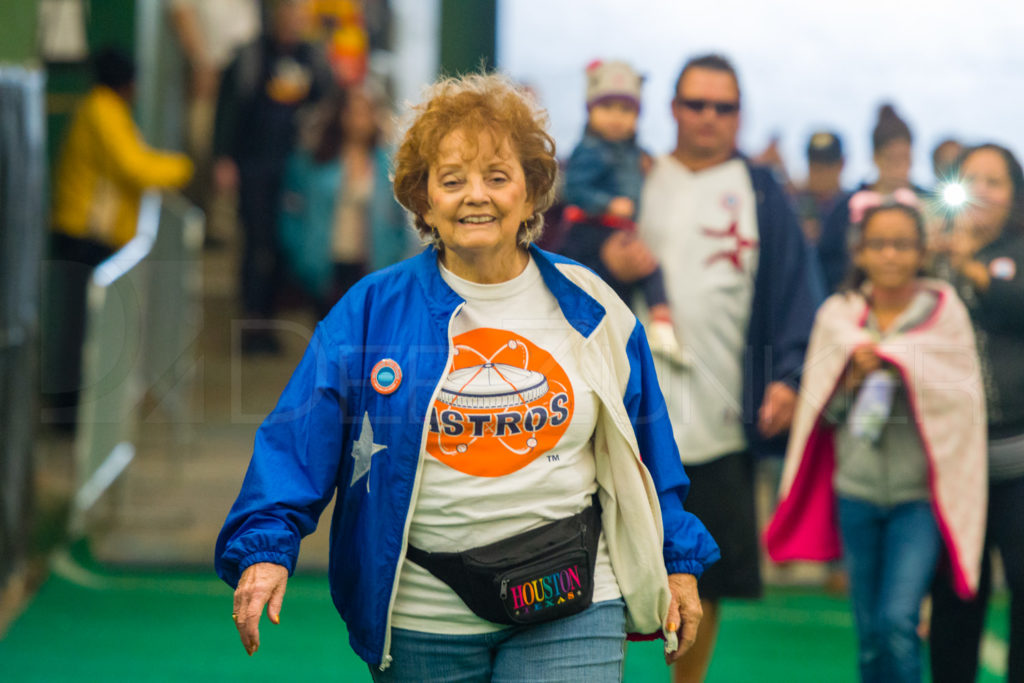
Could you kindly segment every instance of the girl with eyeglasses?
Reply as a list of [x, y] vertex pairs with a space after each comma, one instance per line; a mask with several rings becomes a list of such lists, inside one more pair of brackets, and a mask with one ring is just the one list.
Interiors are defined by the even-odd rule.
[[885, 196], [902, 189], [909, 189], [920, 199], [926, 198], [928, 191], [914, 185], [910, 179], [913, 136], [910, 128], [890, 104], [884, 104], [879, 108], [876, 125], [872, 133], [872, 159], [877, 172], [876, 180], [863, 183], [845, 199], [840, 198], [832, 211], [824, 220], [817, 246], [817, 251], [827, 290], [831, 293], [839, 290], [850, 267], [850, 238], [854, 223], [847, 200], [858, 192], [868, 190]]
[[951, 560], [958, 592], [966, 597], [977, 591], [984, 524], [985, 474], [984, 396], [970, 317], [950, 284], [921, 276], [925, 260], [924, 227], [914, 194], [906, 189], [889, 196], [860, 192], [850, 202], [854, 223], [853, 269], [842, 290], [827, 300], [818, 312], [812, 334], [780, 489], [780, 504], [765, 536], [769, 553], [774, 561], [844, 559], [850, 579], [850, 597], [859, 643], [858, 662], [862, 682], [914, 682], [922, 679], [919, 625], [920, 605], [927, 594], [943, 547]]

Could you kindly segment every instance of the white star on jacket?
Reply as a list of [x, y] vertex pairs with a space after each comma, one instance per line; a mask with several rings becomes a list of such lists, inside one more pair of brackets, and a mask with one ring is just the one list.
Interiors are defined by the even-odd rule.
[[[367, 412], [365, 411], [359, 439], [354, 442], [351, 455], [355, 461], [350, 487], [354, 485], [358, 480], [369, 473], [373, 455], [386, 448], [386, 445], [377, 444], [373, 442], [373, 429]], [[369, 491], [369, 479], [367, 475], [367, 491]]]

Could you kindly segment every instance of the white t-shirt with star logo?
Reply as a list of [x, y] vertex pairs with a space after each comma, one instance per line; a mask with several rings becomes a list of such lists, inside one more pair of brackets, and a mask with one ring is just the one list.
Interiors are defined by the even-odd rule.
[[[507, 282], [491, 285], [468, 282], [441, 268], [442, 277], [466, 302], [452, 324], [454, 355], [430, 415], [418, 491], [409, 532], [409, 544], [430, 552], [453, 552], [494, 542], [576, 513], [588, 506], [597, 489], [595, 457], [591, 438], [596, 427], [599, 401], [578, 370], [576, 347], [583, 339], [570, 327], [532, 258], [523, 273]], [[407, 558], [402, 567], [392, 617], [392, 626], [427, 632], [455, 634], [488, 633], [505, 627], [477, 617], [447, 585]], [[602, 533], [596, 562], [594, 602], [621, 596]]]
[[638, 225], [644, 241], [660, 259], [673, 317], [682, 344], [687, 347], [695, 363], [684, 370], [659, 361], [657, 374], [670, 411], [675, 436], [684, 463], [699, 464], [747, 447], [741, 423], [742, 369], [759, 252], [755, 197], [747, 167], [739, 158], [695, 173], [669, 154], [657, 159], [645, 182]]

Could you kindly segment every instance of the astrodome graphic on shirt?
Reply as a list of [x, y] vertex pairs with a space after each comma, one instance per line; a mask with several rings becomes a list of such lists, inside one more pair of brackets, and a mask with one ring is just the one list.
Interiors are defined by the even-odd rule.
[[426, 452], [443, 463], [465, 474], [484, 477], [502, 476], [519, 470], [554, 447], [560, 440], [572, 419], [574, 404], [572, 388], [565, 371], [548, 352], [514, 332], [490, 328], [480, 328], [455, 336], [453, 360], [430, 414]]

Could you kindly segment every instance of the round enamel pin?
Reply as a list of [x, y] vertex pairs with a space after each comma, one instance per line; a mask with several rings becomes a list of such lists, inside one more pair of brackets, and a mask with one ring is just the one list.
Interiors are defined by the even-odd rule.
[[1008, 257], [999, 257], [990, 262], [989, 267], [990, 274], [993, 278], [1003, 280], [1011, 280], [1015, 277], [1017, 269], [1014, 260]]
[[378, 362], [372, 367], [370, 378], [373, 389], [384, 396], [392, 393], [397, 390], [400, 385], [402, 376], [401, 370], [397, 362], [391, 359], [383, 359]]

